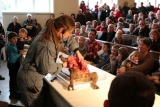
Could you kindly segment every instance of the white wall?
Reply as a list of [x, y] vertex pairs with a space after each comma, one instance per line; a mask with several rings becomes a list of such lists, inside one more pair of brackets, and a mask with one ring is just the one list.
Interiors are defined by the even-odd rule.
[[[62, 14], [62, 12], [69, 15], [72, 13], [73, 13], [77, 14], [78, 10], [78, 1], [80, 0], [53, 0], [53, 8], [54, 6], [53, 10], [57, 18], [60, 14], [61, 12]], [[26, 13], [3, 13], [3, 25], [6, 32], [6, 30], [10, 22], [11, 24], [13, 17], [13, 16], [17, 16], [18, 18], [18, 23], [22, 24], [24, 20], [28, 19], [27, 18], [26, 15], [28, 14]], [[40, 23], [43, 29], [45, 26], [46, 21], [50, 18], [50, 13], [31, 13], [33, 18], [36, 18], [39, 24]]]
[[[17, 16], [18, 18], [18, 23], [20, 23], [22, 25], [25, 19], [26, 20], [27, 19], [26, 15], [28, 14], [26, 13], [3, 13], [3, 26], [6, 32], [6, 30], [10, 22], [11, 24], [13, 17], [13, 16]], [[32, 18], [36, 18], [38, 23], [40, 23], [42, 27], [43, 28], [44, 28], [46, 21], [50, 18], [50, 14], [43, 13], [45, 14], [41, 13], [42, 14], [38, 13], [30, 13], [32, 14]]]
[[58, 15], [59, 17], [60, 13], [64, 13], [70, 15], [72, 13], [78, 13], [78, 10], [79, 0], [54, 0], [53, 7], [54, 5], [54, 12], [57, 17]]

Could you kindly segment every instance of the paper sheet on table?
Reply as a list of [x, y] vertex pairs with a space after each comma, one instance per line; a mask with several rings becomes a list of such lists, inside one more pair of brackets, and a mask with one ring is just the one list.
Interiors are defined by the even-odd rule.
[[59, 52], [56, 60], [56, 63], [58, 63], [62, 64], [63, 63], [59, 57], [61, 55], [66, 58], [70, 55], [68, 55], [62, 52]]

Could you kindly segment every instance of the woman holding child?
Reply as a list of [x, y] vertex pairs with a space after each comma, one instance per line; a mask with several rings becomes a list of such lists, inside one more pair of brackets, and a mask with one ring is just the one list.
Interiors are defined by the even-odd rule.
[[129, 67], [127, 68], [123, 66], [126, 65], [128, 58], [124, 61], [123, 62], [120, 69], [117, 70], [118, 75], [119, 74], [123, 73], [127, 71], [137, 71], [143, 73], [144, 75], [148, 75], [147, 74], [151, 69], [152, 68], [154, 63], [154, 59], [153, 58], [149, 52], [150, 48], [151, 45], [149, 40], [144, 38], [144, 39], [141, 40], [138, 45], [138, 52], [140, 52], [142, 56], [141, 63], [141, 64], [136, 65], [138, 66]]
[[[67, 66], [67, 62], [66, 62], [62, 64], [58, 64], [55, 62], [57, 58], [57, 55], [59, 51], [63, 50], [64, 47], [68, 47], [71, 52], [75, 52], [75, 53], [80, 60], [83, 59], [83, 58], [78, 49], [78, 44], [71, 35], [75, 25], [73, 20], [70, 16], [66, 15], [61, 15], [55, 19], [51, 19], [48, 24], [46, 28], [40, 32], [38, 36], [36, 36], [36, 37], [30, 46], [30, 47], [24, 60], [24, 62], [20, 68], [18, 73], [17, 76], [17, 80], [20, 92], [21, 92], [22, 99], [25, 105], [25, 107], [44, 107], [44, 95], [43, 80], [44, 76], [48, 74], [48, 73], [55, 74], [59, 73], [61, 71], [62, 67], [66, 67]], [[35, 92], [34, 88], [35, 89], [37, 90]]]

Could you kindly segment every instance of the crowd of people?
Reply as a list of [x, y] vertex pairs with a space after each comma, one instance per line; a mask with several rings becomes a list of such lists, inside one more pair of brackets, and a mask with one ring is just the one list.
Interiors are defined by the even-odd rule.
[[[19, 92], [18, 94], [16, 90], [19, 88], [25, 105], [27, 106], [25, 107], [39, 105], [39, 107], [43, 105], [43, 83], [42, 79], [48, 72], [57, 73], [61, 70], [62, 67], [66, 67], [66, 63], [60, 64], [56, 64], [54, 60], [49, 59], [56, 59], [56, 52], [61, 51], [70, 55], [76, 55], [80, 59], [85, 59], [93, 65], [110, 73], [117, 76], [122, 75], [130, 71], [135, 72], [139, 72], [148, 78], [152, 83], [156, 85], [157, 90], [160, 90], [160, 80], [158, 76], [152, 75], [155, 63], [159, 63], [157, 59], [153, 59], [153, 58], [149, 52], [151, 50], [155, 51], [160, 52], [160, 9], [155, 8], [150, 4], [146, 7], [143, 6], [143, 2], [141, 2], [141, 6], [138, 8], [136, 7], [136, 3], [134, 3], [134, 7], [130, 8], [128, 5], [128, 2], [125, 2], [123, 7], [115, 5], [111, 8], [106, 4], [102, 6], [98, 6], [98, 1], [95, 6], [95, 9], [91, 11], [88, 3], [86, 6], [84, 1], [82, 1], [78, 8], [78, 13], [76, 16], [73, 12], [70, 17], [63, 13], [58, 17], [56, 19], [54, 14], [51, 14], [49, 19], [46, 22], [45, 28], [43, 31], [41, 25], [37, 21], [37, 19], [32, 19], [32, 14], [27, 14], [27, 18], [24, 22], [22, 26], [17, 22], [18, 17], [16, 16], [13, 17], [13, 22], [8, 25], [7, 31], [11, 31], [8, 35], [9, 45], [8, 43], [7, 49], [8, 57], [7, 66], [9, 70], [10, 82], [10, 98], [20, 98]], [[137, 41], [131, 45], [136, 46], [138, 50], [134, 51], [131, 54], [125, 46], [121, 47], [120, 43], [124, 45], [123, 34], [133, 35], [137, 36]], [[20, 68], [20, 55], [24, 55], [24, 44], [27, 44], [31, 46], [27, 53], [25, 60]], [[5, 37], [4, 29], [0, 22], [0, 39]], [[101, 44], [97, 40], [106, 41], [109, 43], [104, 43], [101, 47]], [[35, 89], [35, 88], [39, 90], [39, 92], [33, 92], [32, 88]], [[97, 35], [97, 32], [102, 32], [99, 38]], [[128, 28], [130, 31], [124, 31], [123, 28]], [[38, 93], [32, 99], [33, 93]], [[5, 78], [0, 75], [1, 80]], [[155, 67], [159, 68], [159, 64]], [[38, 85], [36, 81], [40, 81]], [[18, 85], [16, 81], [17, 76]], [[24, 76], [28, 74], [28, 77]]]

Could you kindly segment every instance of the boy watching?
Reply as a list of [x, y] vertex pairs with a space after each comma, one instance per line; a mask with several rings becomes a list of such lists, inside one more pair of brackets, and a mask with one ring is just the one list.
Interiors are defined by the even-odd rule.
[[[18, 50], [24, 50], [24, 44], [26, 44], [30, 45], [32, 43], [32, 39], [29, 35], [28, 37], [27, 34], [28, 33], [26, 29], [25, 28], [21, 28], [19, 31], [19, 37], [17, 42], [17, 46]], [[27, 40], [26, 39], [27, 36]]]
[[19, 88], [17, 88], [16, 79], [17, 73], [19, 69], [20, 65], [20, 57], [23, 53], [25, 51], [18, 51], [17, 46], [16, 46], [18, 35], [14, 32], [10, 32], [12, 33], [8, 34], [8, 37], [9, 43], [7, 47], [8, 58], [7, 65], [7, 66], [9, 70], [9, 74], [10, 80], [9, 82], [10, 94], [9, 98], [18, 99], [20, 98], [20, 96], [17, 92], [16, 90]]

